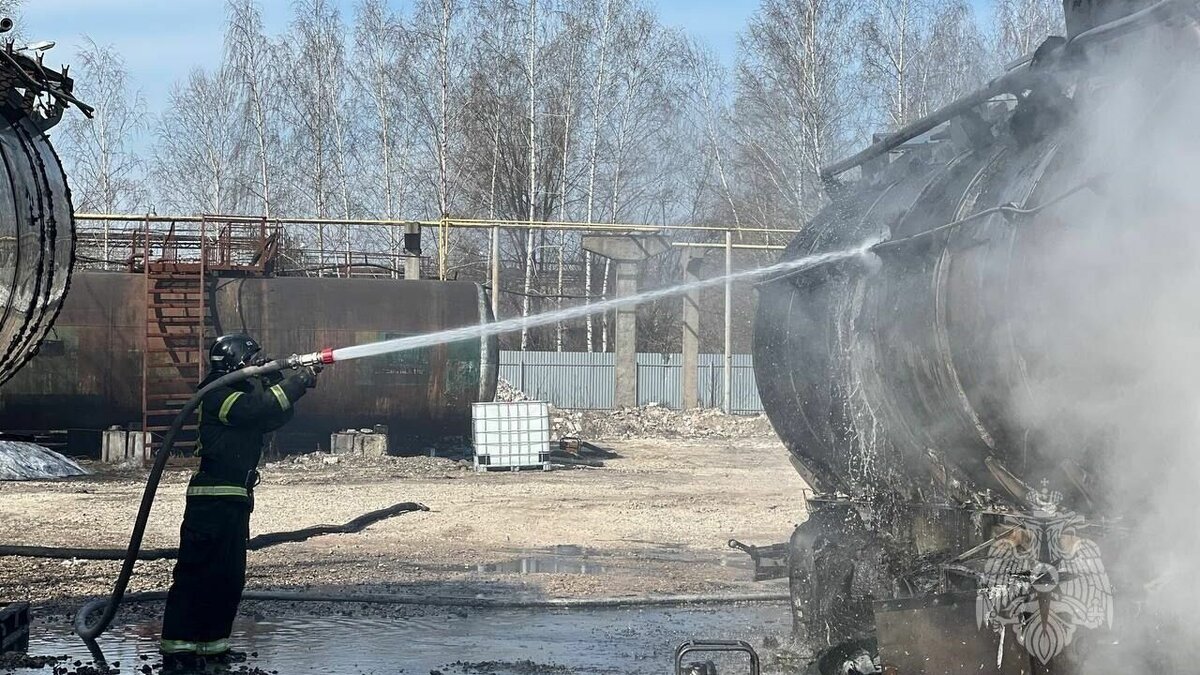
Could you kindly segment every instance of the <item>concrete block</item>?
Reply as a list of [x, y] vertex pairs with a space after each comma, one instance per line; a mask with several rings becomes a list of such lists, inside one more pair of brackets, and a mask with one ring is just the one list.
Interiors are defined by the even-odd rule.
[[131, 431], [116, 427], [102, 431], [101, 461], [109, 463], [122, 463], [129, 461], [148, 462], [151, 458], [151, 451], [152, 445], [149, 432]]
[[331, 452], [336, 455], [386, 456], [388, 452], [388, 436], [386, 432], [379, 432], [367, 429], [357, 430], [350, 429], [335, 433], [331, 435]]

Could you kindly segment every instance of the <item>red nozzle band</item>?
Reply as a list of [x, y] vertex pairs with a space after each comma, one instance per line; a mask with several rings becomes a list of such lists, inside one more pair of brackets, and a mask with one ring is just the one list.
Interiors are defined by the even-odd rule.
[[334, 363], [333, 350], [332, 348], [325, 348], [319, 352], [320, 360], [321, 364], [330, 364]]

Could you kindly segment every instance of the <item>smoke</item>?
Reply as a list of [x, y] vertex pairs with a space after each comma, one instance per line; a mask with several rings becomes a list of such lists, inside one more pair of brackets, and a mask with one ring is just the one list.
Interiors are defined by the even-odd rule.
[[1200, 33], [1191, 28], [1161, 28], [1089, 55], [1088, 78], [1072, 82], [1075, 120], [1059, 140], [1045, 197], [1076, 182], [1102, 176], [1098, 189], [1071, 199], [1026, 224], [1013, 260], [999, 262], [1019, 269], [1007, 290], [1013, 322], [1004, 337], [1021, 356], [1023, 372], [1009, 393], [1011, 412], [1036, 454], [1050, 460], [1035, 469], [1064, 491], [1073, 489], [1063, 477], [1067, 466], [1086, 476], [1086, 494], [1071, 507], [1110, 524], [1105, 535], [1093, 529], [1085, 535], [1100, 541], [1117, 598], [1115, 633], [1091, 636], [1090, 647], [1077, 652], [1089, 674], [1194, 671], [1192, 646], [1200, 641], [1200, 624], [1190, 617], [1200, 603], [1200, 526], [1200, 251], [1200, 135], [1196, 113], [1200, 108]]

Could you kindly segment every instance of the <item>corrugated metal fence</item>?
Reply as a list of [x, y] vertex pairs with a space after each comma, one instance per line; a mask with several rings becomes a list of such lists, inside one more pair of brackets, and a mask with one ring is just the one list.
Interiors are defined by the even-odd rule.
[[[565, 409], [613, 409], [615, 383], [614, 353], [500, 351], [500, 376], [528, 395]], [[638, 354], [638, 401], [640, 405], [658, 403], [678, 409], [682, 402], [681, 388], [682, 354]], [[733, 356], [732, 412], [742, 414], [754, 414], [762, 412], [754, 375], [751, 354], [737, 354]], [[700, 354], [698, 369], [699, 403], [701, 407], [721, 407], [724, 381], [723, 356], [719, 354]]]

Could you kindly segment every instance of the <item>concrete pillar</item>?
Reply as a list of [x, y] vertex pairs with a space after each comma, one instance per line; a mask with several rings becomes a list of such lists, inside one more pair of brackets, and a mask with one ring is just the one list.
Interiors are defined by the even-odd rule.
[[[699, 404], [698, 387], [700, 308], [700, 290], [692, 290], [683, 296], [682, 328], [681, 401], [683, 409], [697, 408]], [[702, 255], [691, 249], [684, 248], [682, 257], [683, 283], [689, 283], [700, 280], [699, 272], [703, 261]]]
[[[637, 397], [637, 306], [625, 306], [616, 310], [614, 349], [615, 353], [615, 404], [620, 407], [634, 407], [638, 404]], [[617, 261], [615, 265], [615, 297], [630, 297], [638, 294], [638, 266], [635, 262]]]
[[404, 278], [416, 280], [421, 278], [420, 262], [421, 248], [421, 231], [419, 225], [409, 224], [405, 226], [404, 241], [405, 256], [404, 261]]
[[[616, 297], [631, 297], [638, 293], [637, 275], [640, 262], [670, 250], [669, 241], [659, 236], [625, 235], [584, 235], [581, 245], [585, 250], [614, 261], [616, 269]], [[636, 306], [628, 306], [617, 310], [615, 334], [615, 405], [619, 407], [635, 407], [637, 403], [637, 345]]]
[[152, 459], [152, 445], [149, 432], [135, 431], [128, 431], [116, 425], [102, 432], [101, 461], [107, 463], [122, 463], [128, 461], [135, 461], [144, 463]]

